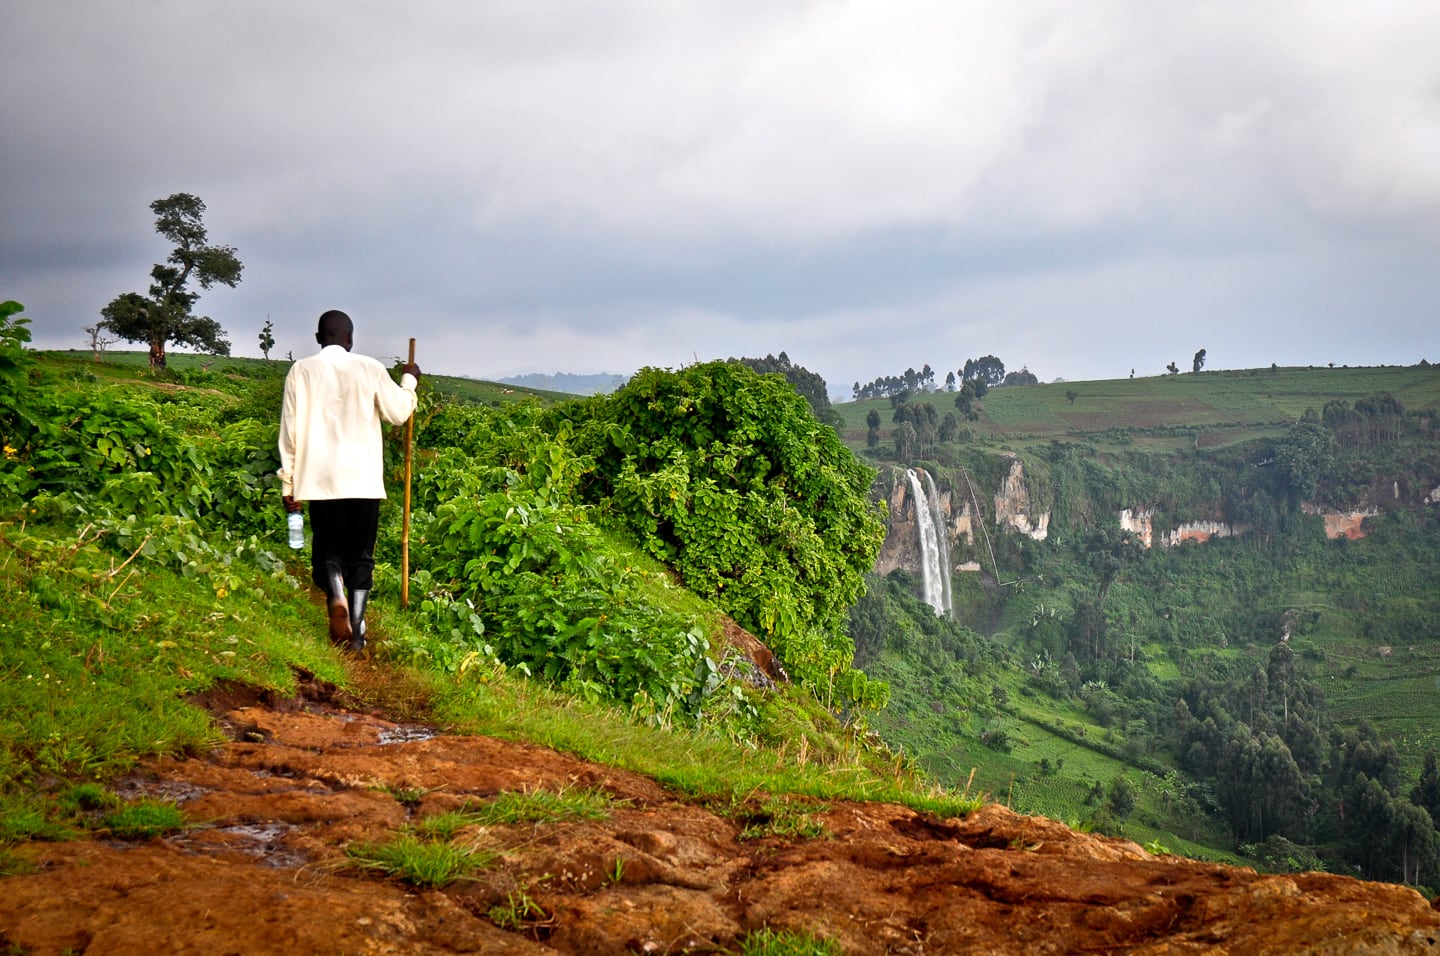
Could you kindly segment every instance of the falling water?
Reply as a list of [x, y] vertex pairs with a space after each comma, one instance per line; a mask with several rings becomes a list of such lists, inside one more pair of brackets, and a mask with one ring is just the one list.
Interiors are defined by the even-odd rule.
[[922, 469], [907, 469], [906, 476], [913, 496], [920, 543], [924, 599], [940, 616], [953, 616], [948, 545], [944, 517], [931, 475]]

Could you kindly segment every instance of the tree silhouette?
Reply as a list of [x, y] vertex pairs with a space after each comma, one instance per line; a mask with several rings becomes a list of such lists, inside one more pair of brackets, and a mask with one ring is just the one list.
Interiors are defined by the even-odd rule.
[[233, 288], [239, 281], [243, 267], [233, 247], [209, 245], [203, 219], [205, 203], [189, 193], [176, 193], [150, 203], [156, 218], [156, 232], [175, 244], [165, 263], [156, 264], [152, 270], [148, 297], [132, 292], [115, 297], [101, 312], [101, 326], [127, 341], [148, 343], [151, 369], [166, 368], [166, 343], [200, 348], [214, 354], [229, 355], [229, 343], [220, 325], [209, 317], [193, 315], [193, 308], [200, 295], [187, 287], [193, 278], [203, 290], [218, 282]]

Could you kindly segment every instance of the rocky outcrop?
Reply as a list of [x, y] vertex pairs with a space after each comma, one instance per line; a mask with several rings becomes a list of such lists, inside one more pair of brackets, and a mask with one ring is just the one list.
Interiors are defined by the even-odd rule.
[[1202, 543], [1218, 537], [1229, 537], [1236, 532], [1228, 523], [1215, 521], [1199, 521], [1182, 524], [1171, 530], [1163, 539], [1163, 545], [1168, 547], [1175, 546], [1188, 542]]
[[902, 568], [916, 574], [920, 574], [921, 562], [918, 522], [914, 499], [907, 482], [893, 475], [888, 500], [888, 519], [885, 538], [876, 561], [875, 573], [885, 575]]
[[[921, 575], [922, 563], [918, 518], [912, 493], [902, 471], [896, 471], [890, 476], [891, 486], [887, 499], [889, 514], [886, 536], [875, 565], [875, 573], [884, 575], [901, 568], [917, 575]], [[953, 505], [954, 497], [950, 490], [941, 488], [937, 490], [940, 513], [944, 516], [948, 543], [952, 546], [962, 540], [968, 545], [974, 545], [975, 523], [969, 501], [962, 501], [958, 513]]]
[[[552, 954], [734, 953], [762, 926], [825, 939], [846, 954], [1052, 953], [1251, 954], [1434, 953], [1440, 936], [1440, 914], [1414, 889], [1324, 873], [1274, 874], [1149, 852], [1132, 842], [1074, 830], [991, 803], [963, 817], [942, 817], [894, 804], [751, 795], [705, 800], [632, 772], [588, 762], [544, 747], [387, 721], [372, 714], [312, 704], [298, 710], [241, 705], [217, 715], [236, 739], [206, 756], [150, 760], [126, 782], [130, 794], [177, 801], [196, 827], [127, 847], [109, 839], [26, 843], [8, 849], [34, 871], [5, 877], [0, 903], [0, 942], [5, 952], [46, 953], [385, 953], [400, 956], [458, 953]], [[417, 888], [356, 864], [351, 848], [394, 840], [423, 820], [475, 812], [499, 796], [578, 790], [602, 793], [609, 807], [597, 817], [465, 824], [450, 842], [475, 854], [473, 872], [444, 886]], [[766, 826], [778, 806], [815, 824], [815, 837]]]
[[1306, 514], [1319, 515], [1324, 519], [1326, 538], [1334, 539], [1342, 537], [1354, 540], [1365, 537], [1363, 523], [1365, 519], [1375, 517], [1381, 513], [1378, 509], [1369, 509], [1345, 512], [1322, 508], [1307, 503], [1302, 505], [1302, 509]]
[[1153, 547], [1153, 511], [1148, 509], [1123, 509], [1119, 515], [1119, 524], [1121, 530], [1135, 535], [1145, 549]]
[[1040, 512], [1034, 508], [1025, 479], [1023, 465], [1019, 457], [1011, 457], [1008, 472], [995, 496], [996, 524], [1019, 532], [1035, 540], [1045, 540], [1048, 536], [1049, 512]]
[[1157, 537], [1153, 527], [1154, 511], [1150, 509], [1123, 509], [1119, 514], [1118, 519], [1121, 530], [1134, 534], [1146, 549], [1156, 546], [1172, 547], [1189, 542], [1203, 543], [1217, 537], [1227, 537], [1242, 533], [1247, 529], [1219, 521], [1198, 521], [1184, 523]]

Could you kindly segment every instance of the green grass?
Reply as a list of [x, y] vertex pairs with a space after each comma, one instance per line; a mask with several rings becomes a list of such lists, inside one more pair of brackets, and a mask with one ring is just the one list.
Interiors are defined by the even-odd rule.
[[744, 824], [737, 837], [742, 840], [755, 840], [773, 837], [788, 839], [813, 839], [826, 836], [828, 832], [814, 815], [829, 810], [829, 804], [810, 804], [779, 795], [768, 795], [763, 797], [742, 800], [733, 798], [728, 805], [720, 809], [721, 814]]
[[767, 926], [747, 934], [739, 942], [739, 956], [841, 956], [843, 949], [834, 941], [795, 930], [774, 930]]
[[[228, 357], [168, 351], [166, 372], [154, 377], [149, 374], [148, 351], [105, 351], [100, 362], [93, 362], [91, 351], [71, 349], [37, 353], [43, 362], [65, 370], [70, 374], [93, 375], [102, 380], [135, 381], [137, 370], [142, 373], [141, 382], [149, 381], [154, 387], [174, 387], [170, 379], [178, 378], [203, 385], [221, 383], [212, 380], [207, 383], [207, 376], [235, 378], [254, 378], [283, 373], [292, 364], [281, 355], [275, 355], [268, 361], [262, 358]], [[547, 403], [571, 400], [577, 397], [566, 393], [526, 388], [471, 378], [428, 374], [422, 372], [422, 380], [440, 393], [469, 402], [486, 405], [508, 404], [534, 398]], [[376, 354], [382, 362], [400, 361], [398, 356]]]
[[[1156, 375], [1125, 379], [1055, 383], [991, 389], [982, 401], [982, 420], [969, 426], [981, 444], [1019, 450], [1058, 439], [1091, 441], [1099, 451], [1125, 449], [1167, 452], [1219, 447], [1256, 438], [1279, 436], [1310, 407], [1319, 412], [1328, 400], [1350, 401], [1380, 392], [1390, 391], [1409, 411], [1440, 408], [1440, 368], [1409, 366], [1361, 368], [1282, 368]], [[888, 398], [835, 404], [843, 423], [838, 430], [851, 449], [864, 450], [866, 438], [866, 416], [872, 408], [881, 414], [881, 448], [888, 446], [893, 410]], [[942, 392], [916, 396], [911, 400], [932, 403], [941, 415], [954, 410], [954, 393]], [[1066, 395], [1076, 393], [1073, 404]]]
[[34, 863], [27, 857], [0, 845], [0, 877], [32, 874], [39, 871]]
[[487, 913], [487, 918], [499, 928], [509, 931], [518, 931], [547, 921], [551, 917], [524, 889], [508, 892], [505, 903], [492, 906]]
[[127, 770], [141, 755], [201, 752], [224, 739], [207, 716], [182, 698], [224, 678], [284, 690], [293, 688], [296, 668], [338, 681], [345, 671], [336, 656], [319, 642], [297, 638], [314, 631], [313, 612], [292, 580], [270, 578], [257, 570], [246, 573], [234, 590], [141, 561], [142, 574], [115, 573], [124, 559], [94, 530], [30, 524], [23, 519], [0, 521], [0, 599], [8, 609], [0, 625], [0, 653], [8, 698], [0, 716], [0, 787], [38, 773], [72, 779], [105, 779]]
[[143, 799], [122, 806], [103, 817], [100, 823], [101, 827], [112, 836], [122, 839], [147, 839], [184, 829], [187, 824], [182, 810], [171, 802]]
[[616, 800], [604, 791], [586, 788], [576, 788], [557, 791], [536, 790], [523, 792], [506, 791], [487, 801], [468, 801], [460, 808], [423, 817], [407, 829], [425, 839], [450, 840], [465, 827], [523, 823], [543, 824], [578, 819], [598, 820], [607, 818]]
[[424, 840], [410, 834], [403, 834], [388, 842], [351, 844], [346, 850], [347, 856], [354, 866], [380, 872], [419, 887], [439, 888], [466, 877], [476, 870], [489, 865], [494, 859], [494, 855], [469, 847], [448, 842]]
[[454, 839], [457, 833], [468, 827], [477, 825], [481, 822], [476, 814], [463, 810], [452, 810], [428, 815], [408, 825], [407, 830], [423, 840], [448, 842]]
[[467, 803], [464, 809], [466, 813], [473, 815], [476, 823], [483, 825], [523, 823], [549, 823], [572, 819], [607, 819], [615, 802], [613, 797], [604, 791], [586, 788], [577, 788], [558, 791], [537, 790], [524, 792], [506, 791], [483, 803]]

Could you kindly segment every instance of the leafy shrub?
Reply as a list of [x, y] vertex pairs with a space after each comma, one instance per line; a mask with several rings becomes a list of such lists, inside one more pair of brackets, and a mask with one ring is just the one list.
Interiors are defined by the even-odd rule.
[[566, 449], [562, 438], [531, 432], [528, 457], [520, 469], [479, 464], [457, 448], [438, 454], [422, 476], [419, 500], [434, 511], [417, 512], [418, 553], [432, 585], [421, 608], [452, 642], [452, 650], [437, 653], [453, 662], [470, 654], [494, 658], [593, 700], [648, 701], [659, 707], [694, 712], [704, 691], [713, 686], [715, 670], [701, 621], [652, 603], [639, 570], [624, 563], [591, 520], [588, 508], [571, 500], [570, 490], [583, 464]]
[[872, 473], [846, 449], [832, 429], [817, 422], [804, 400], [778, 376], [760, 376], [736, 363], [712, 362], [677, 371], [643, 369], [616, 393], [565, 406], [555, 413], [578, 423], [577, 445], [594, 458], [594, 477], [582, 486], [588, 501], [606, 504], [632, 530], [650, 553], [676, 569], [690, 589], [714, 600], [744, 626], [766, 639], [794, 673], [817, 684], [850, 667], [854, 647], [842, 632], [846, 609], [859, 598], [883, 537], [883, 528], [867, 497]]
[[7, 465], [0, 473], [0, 495], [17, 496], [20, 490], [17, 486], [18, 473], [7, 462], [23, 458], [26, 454], [35, 426], [29, 406], [28, 373], [32, 358], [23, 345], [30, 340], [29, 319], [19, 315], [24, 307], [18, 302], [6, 301], [0, 304], [0, 442]]

